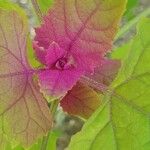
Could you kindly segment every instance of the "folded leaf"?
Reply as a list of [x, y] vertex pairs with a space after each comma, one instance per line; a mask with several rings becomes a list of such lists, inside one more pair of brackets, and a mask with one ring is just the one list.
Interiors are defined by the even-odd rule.
[[75, 150], [81, 148], [84, 144], [84, 150], [93, 150], [97, 149], [108, 150], [149, 150], [150, 146], [150, 122], [149, 118], [150, 114], [150, 99], [149, 101], [150, 93], [149, 87], [150, 85], [150, 35], [149, 37], [150, 29], [150, 19], [144, 19], [139, 23], [138, 30], [138, 34], [134, 39], [131, 45], [130, 50], [126, 58], [123, 63], [123, 65], [117, 78], [111, 86], [113, 91], [105, 97], [106, 102], [104, 106], [98, 109], [98, 110], [87, 122], [80, 133], [77, 134], [72, 140], [68, 150]]
[[60, 104], [64, 111], [72, 115], [74, 115], [82, 117], [86, 119], [90, 117], [95, 110], [99, 107], [101, 103], [101, 99], [100, 95], [99, 95], [91, 88], [86, 85], [79, 82], [68, 92], [68, 93], [60, 102]]
[[[101, 102], [101, 97], [92, 89], [85, 84], [81, 83], [78, 82], [67, 94], [61, 101], [60, 103], [64, 111], [65, 111], [70, 114], [83, 117], [84, 118], [89, 118], [96, 109], [100, 106]], [[94, 74], [90, 75], [89, 73], [86, 77], [89, 77], [90, 81], [92, 79], [93, 81], [105, 86], [109, 86], [111, 83], [115, 78], [116, 77], [121, 64], [119, 60], [103, 60], [102, 59], [101, 64], [97, 69], [96, 67]], [[98, 91], [100, 93], [104, 91]], [[88, 83], [90, 87], [90, 83], [86, 82]]]
[[28, 146], [34, 142], [39, 136], [46, 134], [51, 127], [52, 123], [51, 118], [48, 107], [45, 100], [42, 95], [39, 91], [37, 84], [33, 81], [32, 76], [33, 76], [33, 72], [29, 65], [27, 61], [26, 52], [27, 52], [26, 47], [27, 47], [26, 42], [28, 32], [27, 21], [25, 15], [20, 8], [11, 4], [0, 2], [0, 88], [0, 127], [3, 133], [9, 137], [9, 138], [13, 138], [24, 145], [24, 146]]

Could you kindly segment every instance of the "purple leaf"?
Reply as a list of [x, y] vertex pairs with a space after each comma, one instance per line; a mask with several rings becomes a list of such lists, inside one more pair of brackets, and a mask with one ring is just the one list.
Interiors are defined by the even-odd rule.
[[[45, 65], [44, 72], [39, 74], [39, 80], [41, 88], [44, 93], [56, 96], [64, 96], [65, 93], [72, 88], [77, 81], [81, 75], [93, 73], [95, 68], [98, 67], [101, 61], [105, 55], [111, 48], [113, 39], [117, 30], [118, 24], [122, 14], [125, 6], [125, 2], [117, 1], [115, 2], [111, 1], [107, 1], [87, 0], [89, 1], [81, 0], [56, 0], [53, 8], [44, 19], [42, 26], [36, 29], [36, 38], [35, 36], [36, 47], [34, 46], [37, 57]], [[39, 56], [38, 52], [41, 48], [41, 53], [43, 53], [43, 49], [47, 54], [45, 60], [42, 54]], [[57, 48], [49, 50], [49, 48], [54, 41], [57, 45]], [[58, 58], [56, 54], [54, 57], [54, 52], [58, 53], [63, 51], [64, 52], [62, 56]], [[51, 61], [51, 66], [44, 63], [47, 61]], [[70, 64], [70, 59], [72, 64], [68, 68], [68, 64]], [[63, 67], [60, 67], [60, 64], [63, 64]], [[79, 69], [81, 71], [75, 71]], [[41, 57], [42, 55], [42, 61], [40, 57]], [[67, 64], [67, 68], [65, 67]]]
[[68, 90], [68, 92], [63, 98], [60, 102], [60, 104], [64, 111], [68, 113], [69, 114], [82, 117], [83, 118], [88, 119], [99, 106], [101, 105], [102, 101], [101, 102], [102, 97], [101, 95], [97, 93], [91, 88], [85, 84], [78, 82], [77, 83], [69, 92]]
[[42, 90], [45, 94], [49, 95], [56, 96], [60, 97], [67, 92], [67, 90], [72, 88], [72, 87], [80, 77], [83, 74], [84, 70], [83, 66], [78, 66], [78, 59], [74, 57], [74, 59], [71, 55], [66, 57], [65, 57], [67, 53], [63, 50], [65, 49], [60, 48], [59, 45], [53, 42], [49, 47], [46, 52], [45, 60], [46, 64], [45, 69], [42, 69], [38, 74], [39, 76], [40, 86]]

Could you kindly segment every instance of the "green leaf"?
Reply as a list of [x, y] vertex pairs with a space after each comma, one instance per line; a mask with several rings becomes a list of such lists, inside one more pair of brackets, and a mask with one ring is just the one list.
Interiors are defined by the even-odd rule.
[[[41, 149], [42, 139], [39, 139], [38, 142], [37, 142], [30, 147], [31, 148], [26, 149], [24, 148], [20, 145], [18, 145], [13, 148], [12, 149], [10, 145], [8, 142], [6, 148], [4, 149], [4, 148], [0, 150], [42, 150]], [[56, 132], [58, 131], [51, 131], [47, 145], [47, 149], [45, 150], [56, 150], [56, 142], [58, 138], [60, 135], [58, 134], [61, 134]]]
[[119, 76], [117, 77], [117, 81], [113, 84], [117, 84], [116, 86], [120, 84], [124, 81], [132, 76], [138, 75], [150, 70], [150, 64], [148, 63], [150, 58], [149, 53], [150, 42], [150, 38], [149, 34], [150, 32], [149, 23], [149, 19], [142, 19], [139, 24], [138, 27], [137, 35], [134, 39], [131, 45], [128, 49], [129, 52], [127, 56], [124, 61], [124, 63], [121, 69]]
[[132, 28], [139, 22], [140, 19], [141, 21], [141, 18], [146, 17], [150, 15], [150, 8], [148, 8], [146, 9], [131, 20], [122, 27], [117, 34], [115, 38], [115, 40], [117, 40], [125, 34], [129, 32], [131, 29]]
[[41, 11], [44, 13], [48, 13], [47, 12], [50, 8], [51, 4], [52, 6], [53, 0], [37, 0], [39, 6]]
[[132, 42], [132, 41], [129, 42], [121, 46], [114, 49], [111, 53], [110, 57], [113, 59], [123, 60], [128, 53], [130, 49]]
[[139, 4], [139, 0], [128, 0], [126, 14], [125, 12], [125, 17], [129, 20], [133, 18], [135, 15], [135, 9], [138, 4]]
[[121, 69], [119, 73], [117, 78], [111, 86], [113, 92], [111, 92], [104, 97], [106, 102], [104, 106], [99, 108], [95, 114], [90, 118], [84, 126], [81, 132], [75, 135], [72, 139], [68, 149], [73, 150], [79, 149], [84, 146], [84, 150], [150, 150], [150, 99], [149, 101], [150, 93], [149, 87], [150, 85], [150, 35], [149, 37], [150, 29], [150, 19], [142, 19], [138, 26], [138, 32], [131, 45], [128, 54], [125, 58]]

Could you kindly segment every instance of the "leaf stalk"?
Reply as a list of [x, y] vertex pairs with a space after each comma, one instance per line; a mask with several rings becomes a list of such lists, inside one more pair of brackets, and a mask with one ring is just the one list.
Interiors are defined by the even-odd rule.
[[[47, 146], [48, 142], [50, 139], [51, 131], [49, 131], [49, 132], [46, 137], [45, 135], [42, 140], [41, 149], [42, 150], [47, 150]], [[54, 100], [56, 101], [52, 101], [50, 106], [50, 110], [53, 117], [54, 119], [55, 113], [56, 113], [59, 102], [59, 100]]]

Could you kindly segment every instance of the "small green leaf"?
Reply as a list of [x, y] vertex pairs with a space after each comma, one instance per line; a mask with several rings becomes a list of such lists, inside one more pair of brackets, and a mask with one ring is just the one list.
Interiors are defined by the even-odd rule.
[[149, 85], [150, 87], [150, 35], [149, 37], [150, 30], [150, 19], [142, 19], [138, 26], [138, 32], [131, 45], [128, 53], [124, 59], [122, 67], [119, 73], [117, 78], [111, 86], [113, 92], [111, 92], [104, 97], [106, 102], [104, 106], [99, 108], [96, 112], [87, 122], [84, 126], [81, 132], [80, 132], [72, 138], [71, 142], [68, 149], [73, 150], [79, 149], [84, 146], [84, 150], [150, 150], [150, 99], [149, 101], [150, 94]]

